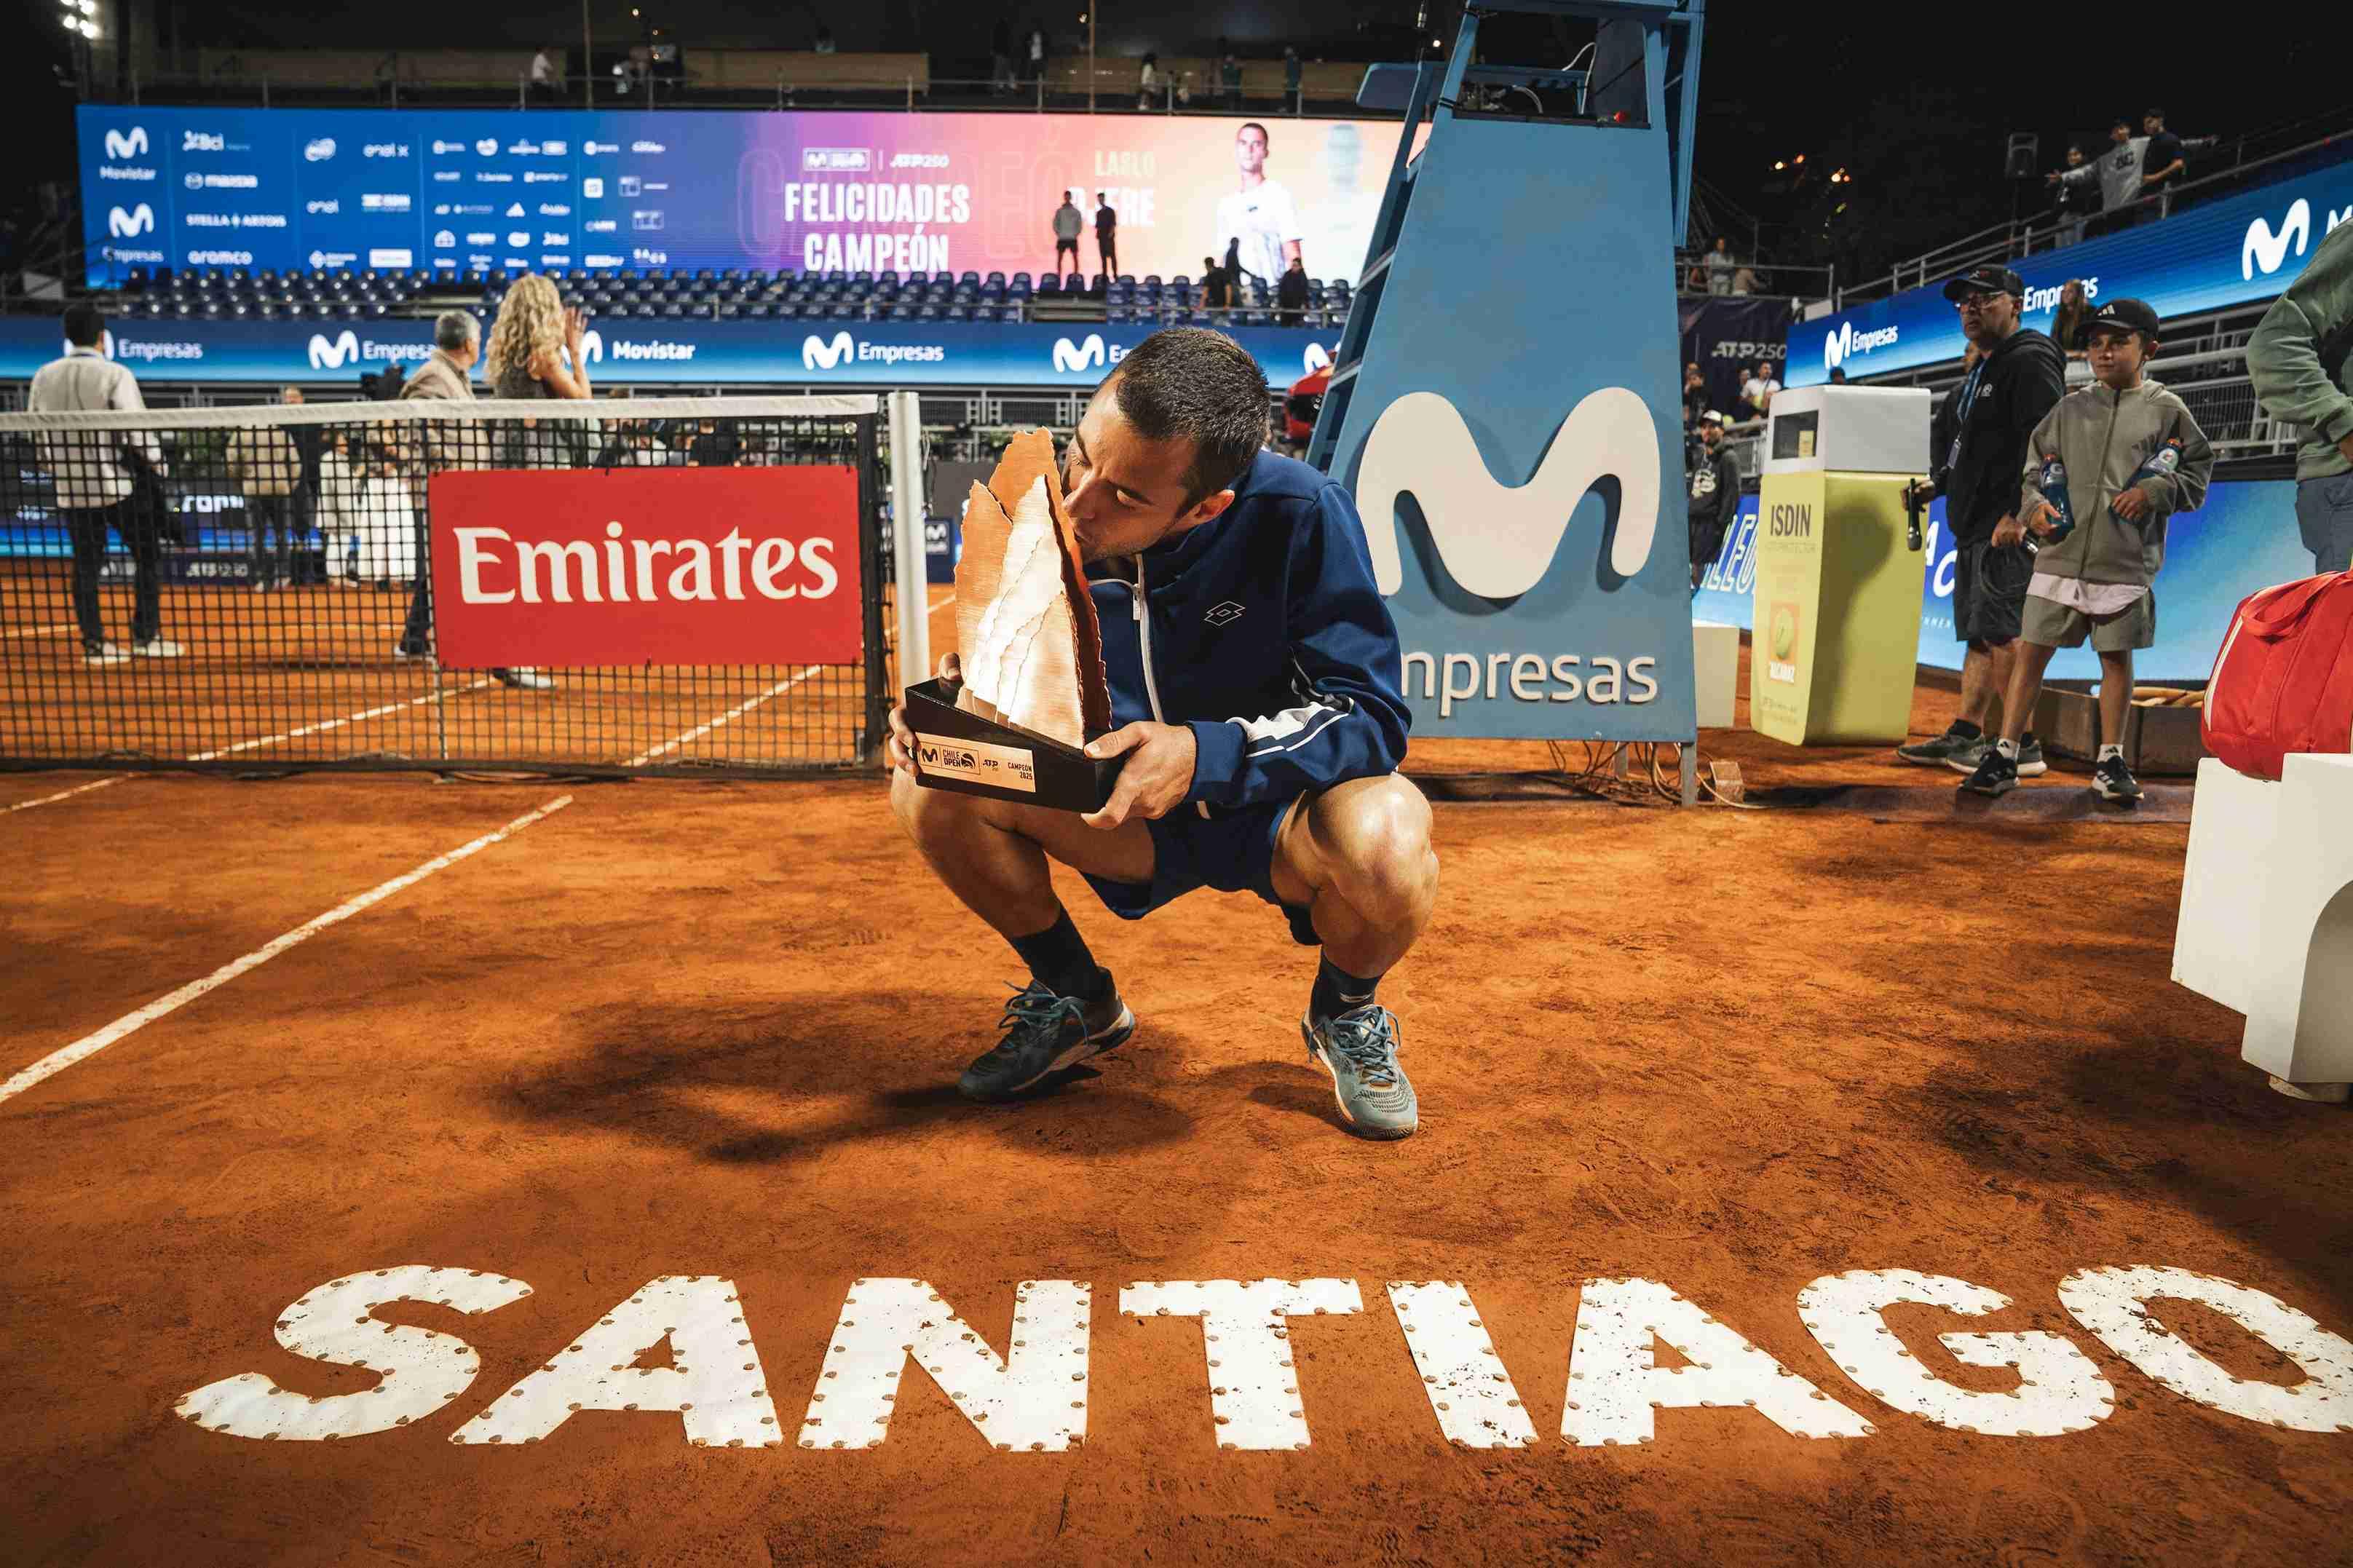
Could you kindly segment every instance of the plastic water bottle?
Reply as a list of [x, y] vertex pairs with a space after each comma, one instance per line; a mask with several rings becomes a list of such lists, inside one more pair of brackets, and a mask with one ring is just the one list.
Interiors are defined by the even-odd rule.
[[2179, 438], [2169, 439], [2137, 468], [2126, 488], [2129, 489], [2149, 477], [2169, 477], [2178, 472], [2182, 454], [2182, 441]]
[[2074, 524], [2067, 486], [2067, 475], [2063, 462], [2055, 456], [2046, 459], [2041, 473], [2040, 489], [2044, 498], [2057, 512], [2057, 521], [2050, 533], [2041, 537], [2040, 542], [2045, 546], [2058, 543], [2071, 532]]

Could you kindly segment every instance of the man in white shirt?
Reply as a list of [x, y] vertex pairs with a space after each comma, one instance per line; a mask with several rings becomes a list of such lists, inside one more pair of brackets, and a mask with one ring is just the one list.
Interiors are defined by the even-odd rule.
[[551, 49], [543, 47], [534, 54], [530, 66], [530, 85], [533, 96], [552, 100], [560, 96], [556, 68]]
[[1220, 249], [1238, 250], [1239, 264], [1246, 271], [1269, 283], [1280, 278], [1293, 259], [1301, 258], [1301, 227], [1293, 196], [1282, 184], [1266, 177], [1264, 171], [1270, 142], [1265, 126], [1248, 121], [1238, 130], [1235, 145], [1240, 188], [1219, 200], [1217, 215], [1217, 233]]
[[[162, 448], [152, 430], [62, 430], [42, 433], [37, 439], [43, 465], [53, 477], [57, 509], [69, 529], [73, 552], [72, 600], [87, 664], [100, 668], [125, 663], [132, 658], [178, 658], [185, 648], [160, 637], [160, 537], [157, 520], [136, 493], [132, 464], [142, 464], [159, 478], [167, 470]], [[36, 372], [26, 404], [30, 412], [141, 411], [144, 406], [133, 374], [103, 353], [104, 321], [96, 309], [83, 302], [69, 308], [62, 321], [69, 352]], [[99, 591], [111, 531], [120, 535], [134, 563], [131, 652], [105, 639]]]
[[1768, 414], [1771, 397], [1782, 388], [1782, 384], [1775, 378], [1770, 362], [1760, 362], [1753, 372], [1745, 381], [1742, 387], [1742, 401], [1753, 411], [1753, 417], [1764, 417]]

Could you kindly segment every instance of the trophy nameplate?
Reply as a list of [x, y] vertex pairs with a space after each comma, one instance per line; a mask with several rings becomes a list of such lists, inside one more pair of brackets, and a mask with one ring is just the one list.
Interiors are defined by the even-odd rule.
[[1080, 812], [1096, 810], [1107, 800], [1121, 761], [1087, 758], [1084, 744], [1112, 729], [1099, 623], [1087, 586], [1079, 543], [1063, 504], [1051, 435], [1036, 429], [1011, 441], [987, 485], [974, 484], [964, 518], [962, 555], [955, 574], [960, 683], [929, 680], [908, 689], [903, 699], [907, 721], [916, 737], [916, 778], [923, 785]]

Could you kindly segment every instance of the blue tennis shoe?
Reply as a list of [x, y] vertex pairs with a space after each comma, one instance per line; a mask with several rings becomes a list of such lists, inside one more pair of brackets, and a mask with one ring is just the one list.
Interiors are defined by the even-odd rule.
[[1398, 1060], [1399, 1032], [1397, 1018], [1386, 1008], [1376, 1004], [1359, 1007], [1319, 1024], [1311, 1017], [1303, 1020], [1302, 1028], [1309, 1056], [1332, 1077], [1336, 1102], [1348, 1129], [1361, 1137], [1396, 1141], [1412, 1135], [1419, 1122], [1416, 1093]]

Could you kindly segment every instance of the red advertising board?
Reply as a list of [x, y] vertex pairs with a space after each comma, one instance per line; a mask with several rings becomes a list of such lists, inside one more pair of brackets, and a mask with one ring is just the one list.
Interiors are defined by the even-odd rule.
[[712, 666], [854, 663], [862, 657], [857, 474], [849, 467], [797, 467], [457, 471], [434, 475], [429, 492], [436, 637], [440, 663], [456, 667]]

